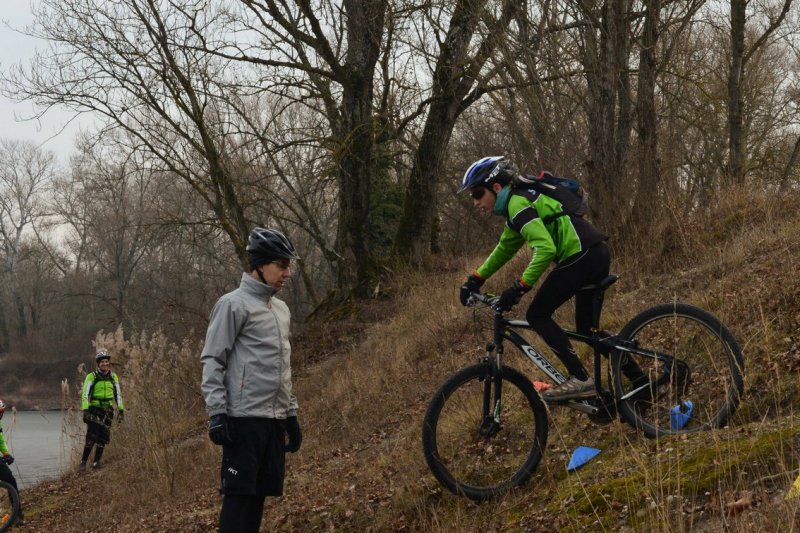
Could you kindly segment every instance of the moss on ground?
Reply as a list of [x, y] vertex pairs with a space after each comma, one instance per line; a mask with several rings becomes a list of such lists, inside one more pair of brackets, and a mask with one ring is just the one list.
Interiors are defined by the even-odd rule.
[[[767, 473], [780, 473], [795, 468], [798, 456], [796, 437], [800, 432], [800, 423], [783, 427], [751, 427], [737, 430], [715, 430], [713, 439], [690, 436], [662, 440], [649, 446], [654, 452], [632, 456], [630, 447], [615, 445], [607, 440], [603, 446], [603, 464], [582, 474], [583, 469], [563, 479], [557, 486], [546, 511], [553, 514], [564, 513], [570, 518], [571, 527], [613, 529], [623, 523], [636, 529], [652, 518], [648, 514], [663, 514], [664, 504], [676, 499], [690, 500], [707, 499], [708, 494], [729, 490], [741, 485], [742, 472], [752, 471], [751, 478]], [[625, 507], [648, 510], [648, 501], [653, 502], [648, 512], [636, 514], [624, 513]]]

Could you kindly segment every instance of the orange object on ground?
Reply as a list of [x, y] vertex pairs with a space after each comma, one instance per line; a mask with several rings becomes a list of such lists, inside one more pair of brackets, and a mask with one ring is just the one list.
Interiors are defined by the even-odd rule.
[[539, 381], [533, 381], [533, 383], [534, 387], [537, 392], [541, 392], [548, 389], [552, 388], [552, 385], [548, 383]]

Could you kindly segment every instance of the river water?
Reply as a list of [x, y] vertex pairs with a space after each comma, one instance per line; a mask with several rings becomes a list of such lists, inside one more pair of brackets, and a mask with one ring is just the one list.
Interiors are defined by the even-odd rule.
[[[32, 486], [44, 480], [57, 477], [68, 469], [78, 451], [76, 445], [80, 441], [76, 435], [76, 430], [66, 431], [64, 427], [65, 413], [61, 411], [19, 411], [12, 414], [9, 409], [5, 414], [1, 422], [3, 427], [6, 443], [16, 461], [10, 467], [21, 489]], [[74, 436], [67, 436], [69, 432]]]

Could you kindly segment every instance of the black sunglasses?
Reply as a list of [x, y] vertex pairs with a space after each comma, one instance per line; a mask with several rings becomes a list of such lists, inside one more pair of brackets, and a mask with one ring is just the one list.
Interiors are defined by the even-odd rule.
[[472, 198], [475, 200], [480, 200], [484, 195], [487, 191], [487, 189], [479, 186], [479, 187], [472, 188], [470, 193]]

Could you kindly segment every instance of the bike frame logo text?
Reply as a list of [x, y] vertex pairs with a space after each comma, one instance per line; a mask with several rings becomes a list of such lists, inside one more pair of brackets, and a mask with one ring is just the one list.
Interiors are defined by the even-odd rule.
[[559, 383], [566, 380], [565, 379], [558, 370], [554, 367], [544, 358], [530, 345], [521, 345], [520, 347], [528, 357], [553, 379]]

